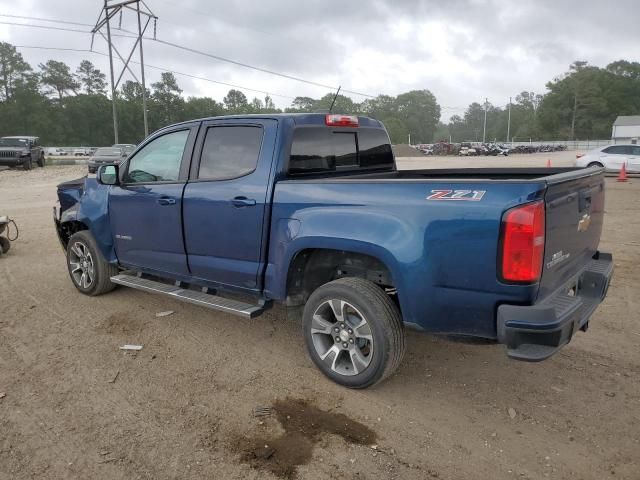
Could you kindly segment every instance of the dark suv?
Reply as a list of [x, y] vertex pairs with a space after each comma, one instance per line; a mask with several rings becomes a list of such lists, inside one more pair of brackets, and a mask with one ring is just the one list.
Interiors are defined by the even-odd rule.
[[32, 170], [34, 163], [43, 168], [45, 164], [44, 149], [40, 146], [38, 137], [28, 136], [9, 136], [0, 138], [0, 166], [6, 166], [13, 167], [22, 166], [24, 170]]

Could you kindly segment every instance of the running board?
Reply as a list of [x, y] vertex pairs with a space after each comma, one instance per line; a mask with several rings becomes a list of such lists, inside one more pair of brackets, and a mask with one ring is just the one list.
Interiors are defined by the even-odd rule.
[[180, 300], [197, 305], [247, 318], [253, 318], [264, 312], [265, 305], [254, 305], [235, 300], [224, 298], [213, 294], [186, 289], [181, 288], [180, 286], [168, 284], [125, 273], [123, 273], [109, 278], [113, 283], [152, 293], [161, 294]]

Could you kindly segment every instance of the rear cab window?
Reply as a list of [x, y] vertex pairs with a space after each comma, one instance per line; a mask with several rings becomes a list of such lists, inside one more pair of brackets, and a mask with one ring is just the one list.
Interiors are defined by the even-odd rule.
[[384, 129], [363, 127], [345, 129], [322, 126], [297, 127], [294, 132], [290, 155], [288, 173], [292, 175], [351, 172], [355, 172], [365, 170], [394, 169], [394, 160], [388, 136]]

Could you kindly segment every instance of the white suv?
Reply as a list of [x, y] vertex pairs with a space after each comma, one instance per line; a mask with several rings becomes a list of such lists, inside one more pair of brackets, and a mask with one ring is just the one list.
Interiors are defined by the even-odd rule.
[[575, 163], [576, 167], [586, 167], [593, 166], [604, 167], [608, 171], [621, 171], [622, 165], [626, 163], [626, 171], [640, 174], [640, 145], [626, 144], [619, 144], [601, 147], [590, 151], [586, 154], [578, 157]]

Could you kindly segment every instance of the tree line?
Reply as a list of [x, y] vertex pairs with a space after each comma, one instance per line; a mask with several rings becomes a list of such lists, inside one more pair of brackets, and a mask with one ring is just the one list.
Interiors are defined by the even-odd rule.
[[[13, 45], [0, 41], [0, 135], [37, 135], [45, 145], [110, 145], [113, 141], [113, 128], [111, 114], [111, 100], [107, 92], [106, 76], [88, 60], [82, 60], [74, 72], [65, 62], [50, 60], [33, 68]], [[612, 123], [617, 115], [640, 114], [640, 63], [620, 60], [601, 68], [580, 61], [574, 62], [566, 73], [547, 83], [546, 93], [522, 92], [514, 97], [510, 110], [510, 137], [519, 140], [537, 139], [554, 140], [610, 138]], [[393, 143], [407, 143], [410, 134], [412, 143], [430, 143], [434, 141], [473, 141], [482, 139], [486, 109], [486, 140], [506, 141], [509, 107], [471, 103], [462, 115], [454, 115], [447, 124], [441, 122], [441, 108], [431, 91], [424, 89], [406, 92], [396, 96], [382, 95], [358, 103], [343, 95], [337, 95], [333, 112], [367, 115], [380, 120], [385, 124]], [[208, 97], [184, 96], [175, 76], [169, 72], [163, 72], [159, 81], [151, 84], [147, 92], [149, 129], [153, 131], [165, 125], [189, 119], [228, 114], [261, 113], [276, 113], [284, 111], [276, 108], [271, 97], [249, 99], [241, 90], [231, 89], [221, 101]], [[142, 105], [142, 88], [137, 82], [125, 81], [116, 93], [120, 143], [139, 143], [144, 137]], [[284, 112], [308, 112], [328, 110], [336, 95], [329, 93], [321, 98], [296, 97]]]

